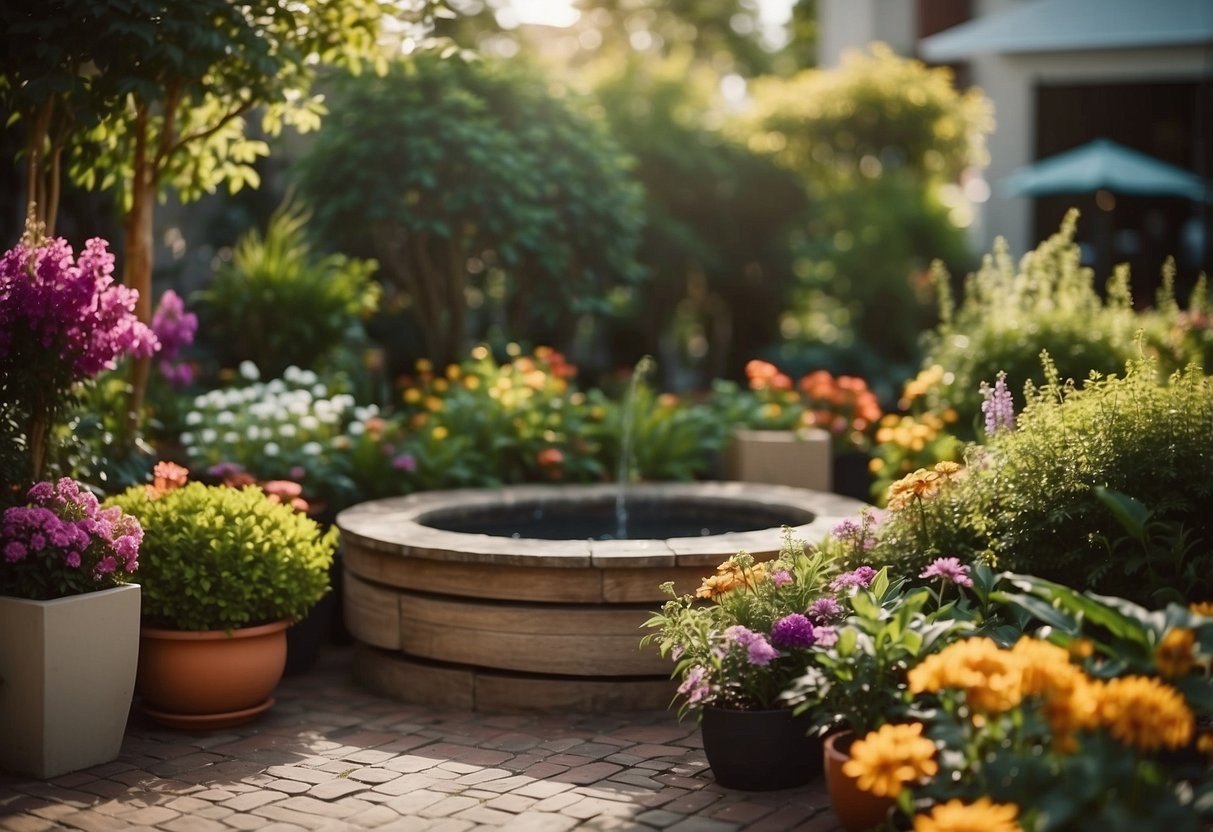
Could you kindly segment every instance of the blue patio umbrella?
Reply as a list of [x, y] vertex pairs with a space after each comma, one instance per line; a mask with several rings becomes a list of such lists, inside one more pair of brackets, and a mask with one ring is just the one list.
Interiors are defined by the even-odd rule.
[[1088, 193], [1105, 190], [1124, 195], [1181, 197], [1196, 201], [1213, 199], [1213, 192], [1205, 180], [1191, 172], [1101, 137], [1088, 143], [1022, 167], [1001, 181], [1000, 186], [1006, 195], [1020, 197]]

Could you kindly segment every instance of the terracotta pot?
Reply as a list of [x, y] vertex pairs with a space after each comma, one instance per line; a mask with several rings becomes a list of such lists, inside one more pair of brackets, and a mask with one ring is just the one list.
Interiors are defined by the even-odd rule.
[[136, 691], [142, 698], [144, 712], [162, 724], [177, 728], [207, 730], [241, 724], [254, 718], [273, 705], [272, 694], [283, 674], [286, 660], [286, 630], [290, 623], [286, 620], [259, 626], [226, 631], [182, 631], [143, 627], [141, 631], [139, 664]]
[[708, 706], [704, 708], [701, 726], [705, 754], [717, 782], [724, 787], [745, 790], [772, 790], [790, 788], [802, 785], [821, 773], [821, 739], [807, 735], [812, 724], [807, 715], [796, 717], [790, 708], [754, 711], [727, 709]]
[[874, 827], [883, 827], [891, 808], [895, 805], [893, 799], [874, 795], [859, 788], [855, 779], [848, 776], [842, 771], [843, 764], [850, 759], [849, 748], [854, 737], [850, 730], [829, 735], [823, 745], [824, 768], [827, 787], [833, 809], [846, 832], [866, 832]]

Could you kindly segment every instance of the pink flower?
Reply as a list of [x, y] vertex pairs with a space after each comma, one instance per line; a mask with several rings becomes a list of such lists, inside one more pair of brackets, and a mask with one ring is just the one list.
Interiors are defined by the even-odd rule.
[[778, 657], [779, 653], [763, 636], [759, 635], [756, 639], [749, 644], [747, 648], [747, 660], [750, 664], [758, 666], [765, 666]]
[[974, 584], [969, 574], [970, 568], [966, 565], [962, 565], [956, 557], [941, 557], [932, 562], [918, 577], [925, 579], [938, 577], [946, 582], [950, 582], [961, 586], [970, 587]]
[[783, 586], [793, 582], [793, 576], [786, 570], [779, 569], [772, 572], [771, 575], [771, 579], [777, 589]]

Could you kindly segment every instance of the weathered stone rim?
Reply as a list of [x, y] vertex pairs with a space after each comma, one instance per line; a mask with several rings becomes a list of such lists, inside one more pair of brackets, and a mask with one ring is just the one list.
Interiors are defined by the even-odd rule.
[[[600, 501], [616, 495], [617, 487], [611, 484], [582, 485], [554, 484], [419, 492], [405, 496], [368, 501], [340, 512], [336, 520], [345, 541], [371, 549], [426, 559], [573, 568], [639, 565], [642, 561], [664, 560], [685, 565], [707, 565], [738, 551], [771, 553], [771, 529], [692, 537], [624, 540], [548, 540], [445, 531], [425, 525], [423, 519], [432, 512], [484, 508], [508, 508], [520, 505]], [[856, 516], [866, 504], [842, 495], [777, 485], [734, 482], [696, 482], [692, 483], [645, 483], [628, 486], [627, 495], [639, 500], [664, 500], [727, 504], [732, 510], [750, 505], [769, 511], [781, 507], [811, 514], [813, 521], [789, 527], [793, 538], [812, 543], [824, 538], [843, 519]]]

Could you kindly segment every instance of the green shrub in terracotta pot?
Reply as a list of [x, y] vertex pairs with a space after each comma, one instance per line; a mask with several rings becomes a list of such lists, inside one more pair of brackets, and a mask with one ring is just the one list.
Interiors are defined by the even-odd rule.
[[[329, 589], [329, 571], [336, 542], [336, 529], [324, 532], [316, 522], [253, 485], [242, 489], [185, 482], [185, 470], [170, 464], [160, 464], [155, 485], [130, 488], [110, 501], [138, 519], [145, 531], [140, 560], [144, 603], [138, 691], [150, 716], [175, 727], [215, 729], [248, 720], [268, 708], [285, 664], [287, 626], [302, 617]], [[196, 659], [214, 660], [195, 678], [187, 668]], [[184, 645], [189, 656], [179, 655]]]

